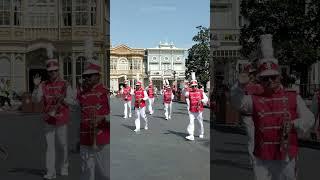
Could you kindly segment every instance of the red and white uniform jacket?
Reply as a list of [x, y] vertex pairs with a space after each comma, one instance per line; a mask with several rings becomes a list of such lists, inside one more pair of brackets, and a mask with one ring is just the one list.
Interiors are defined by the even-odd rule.
[[[145, 102], [148, 98], [148, 96], [145, 90], [141, 87], [140, 88], [140, 89], [134, 91], [135, 99], [135, 108], [142, 108], [146, 106], [146, 102]], [[140, 103], [137, 102], [138, 99], [141, 99]]]
[[128, 87], [124, 87], [121, 91], [120, 93], [122, 94], [122, 97], [124, 101], [131, 101], [132, 100], [132, 96], [133, 92], [131, 91], [133, 91], [130, 86], [126, 86]]
[[[188, 90], [188, 92], [186, 92], [186, 98], [188, 98], [190, 102], [189, 111], [193, 113], [202, 112], [203, 112], [204, 109], [203, 104], [204, 104], [208, 102], [208, 99], [204, 92], [197, 88], [193, 89], [195, 90]], [[201, 101], [200, 103], [198, 102]]]
[[77, 98], [81, 108], [80, 139], [80, 144], [89, 146], [93, 145], [94, 129], [90, 128], [90, 123], [96, 118], [104, 118], [104, 120], [100, 121], [97, 128], [96, 133], [96, 144], [101, 145], [110, 144], [110, 122], [106, 118], [110, 113], [110, 109], [107, 90], [103, 84], [99, 83], [90, 89], [85, 89], [79, 93]]
[[254, 82], [249, 82], [245, 87], [245, 89], [244, 90], [246, 95], [258, 95], [262, 94], [264, 90], [263, 91], [263, 87], [259, 84], [253, 83]]
[[[71, 88], [66, 81], [60, 78], [56, 78], [58, 79], [54, 81], [53, 82], [49, 81], [42, 82], [37, 90], [34, 91], [32, 95], [34, 100], [39, 103], [43, 99], [43, 103], [44, 107], [43, 106], [44, 119], [48, 124], [58, 126], [64, 125], [68, 123], [70, 119], [70, 110], [66, 99], [72, 99], [72, 93], [73, 93]], [[58, 100], [57, 97], [61, 96], [62, 94], [64, 101], [59, 104], [61, 105], [56, 106]], [[50, 116], [49, 113], [56, 107], [57, 107], [56, 111], [54, 116]]]
[[167, 104], [170, 104], [172, 101], [174, 97], [172, 90], [167, 88], [167, 89], [164, 90], [163, 97], [163, 102]]
[[[252, 118], [254, 122], [255, 130], [255, 146], [254, 153], [259, 159], [268, 160], [284, 160], [288, 157], [296, 158], [298, 151], [298, 146], [297, 131], [306, 132], [313, 126], [314, 121], [314, 117], [310, 110], [306, 106], [303, 99], [294, 91], [288, 91], [281, 88], [271, 95], [260, 94], [260, 96], [252, 95], [246, 95], [237, 83], [231, 90], [231, 97], [234, 107], [238, 108], [241, 112], [252, 113]], [[280, 144], [280, 140], [282, 136], [283, 121], [291, 122], [293, 125], [289, 134], [289, 141], [288, 152], [281, 151]]]
[[147, 93], [149, 98], [154, 98], [154, 89], [153, 85], [149, 85], [148, 90], [147, 88]]

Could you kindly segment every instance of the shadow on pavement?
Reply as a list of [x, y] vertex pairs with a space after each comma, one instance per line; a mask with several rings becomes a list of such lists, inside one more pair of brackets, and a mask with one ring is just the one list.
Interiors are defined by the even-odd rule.
[[21, 168], [14, 168], [7, 171], [10, 173], [18, 173], [29, 174], [33, 175], [40, 176], [42, 177], [45, 173], [45, 170], [39, 169], [22, 168]]
[[219, 166], [222, 166], [233, 167], [245, 170], [251, 171], [252, 169], [251, 165], [247, 164], [240, 163], [228, 160], [220, 159], [213, 159], [215, 160], [211, 160], [210, 163], [211, 164]]
[[232, 154], [240, 154], [238, 155], [246, 154], [247, 156], [248, 152], [247, 151], [233, 150], [219, 149], [215, 149], [215, 152], [219, 153]]
[[135, 131], [135, 126], [127, 125], [123, 124], [121, 125], [133, 131], [134, 129]]
[[173, 134], [177, 136], [182, 137], [184, 140], [187, 135], [188, 137], [188, 134], [186, 133], [180, 132], [169, 130], [167, 130], [168, 132], [162, 134]]
[[123, 115], [117, 115], [119, 114], [115, 115], [113, 115], [111, 116], [123, 117]]

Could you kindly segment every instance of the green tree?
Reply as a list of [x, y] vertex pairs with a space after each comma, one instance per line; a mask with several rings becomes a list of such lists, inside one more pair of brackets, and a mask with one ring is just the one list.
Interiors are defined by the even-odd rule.
[[210, 76], [209, 68], [210, 44], [210, 38], [209, 29], [205, 27], [201, 26], [197, 26], [199, 27], [195, 27], [198, 29], [198, 33], [191, 39], [196, 43], [189, 49], [188, 50], [188, 57], [186, 60], [186, 78], [191, 78], [191, 72], [195, 72], [196, 74], [197, 81], [204, 85], [205, 89], [206, 88], [206, 84], [209, 80]]
[[279, 0], [275, 1], [267, 0], [259, 2], [255, 0], [243, 0], [241, 4], [241, 13], [250, 23], [241, 29], [240, 42], [242, 46], [241, 53], [243, 57], [250, 57], [259, 47], [259, 36], [263, 34], [268, 33], [273, 35], [273, 43], [275, 56], [281, 65], [289, 65], [291, 70], [298, 72], [302, 83], [307, 83], [308, 79], [308, 70], [311, 65], [320, 59], [318, 51], [319, 47], [319, 39], [315, 38], [316, 34], [319, 34], [319, 2], [316, 0], [311, 0], [311, 4], [306, 4], [305, 0]]

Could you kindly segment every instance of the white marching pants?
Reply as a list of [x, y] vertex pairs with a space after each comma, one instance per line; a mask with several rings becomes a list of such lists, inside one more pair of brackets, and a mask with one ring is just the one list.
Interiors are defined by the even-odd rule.
[[135, 125], [137, 130], [140, 130], [140, 118], [144, 119], [145, 123], [145, 127], [148, 127], [148, 122], [145, 111], [145, 107], [141, 108], [135, 108], [135, 112], [136, 116]]
[[80, 147], [81, 165], [81, 173], [80, 180], [109, 180], [110, 178], [110, 144], [106, 145], [98, 146], [98, 150], [94, 150], [92, 147], [88, 146], [81, 145]]
[[248, 151], [251, 159], [253, 162], [254, 158], [253, 152], [254, 150], [254, 142], [255, 130], [254, 123], [251, 116], [242, 116], [244, 124], [246, 129], [248, 140]]
[[282, 160], [262, 160], [258, 158], [255, 159], [254, 168], [254, 172], [255, 180], [296, 180], [296, 170], [295, 168], [296, 164], [296, 160], [294, 159], [288, 161]]
[[[171, 103], [167, 104], [169, 103], [164, 103], [165, 107], [165, 116], [167, 120], [170, 116], [171, 119], [172, 111], [172, 101]], [[170, 111], [169, 109], [170, 107]]]
[[47, 124], [45, 124], [45, 135], [47, 147], [46, 152], [46, 164], [47, 174], [56, 174], [55, 166], [56, 156], [55, 138], [57, 137], [57, 141], [60, 147], [58, 152], [62, 151], [60, 152], [63, 154], [59, 157], [63, 158], [60, 160], [61, 164], [60, 165], [61, 171], [68, 171], [68, 166], [69, 166], [68, 161], [68, 157], [67, 136], [67, 125], [59, 126], [55, 126]]
[[189, 124], [187, 128], [187, 130], [189, 134], [189, 135], [194, 136], [194, 120], [197, 119], [200, 125], [200, 135], [204, 135], [204, 131], [203, 122], [202, 112], [196, 112], [198, 113], [191, 112], [189, 113], [189, 117], [190, 121]]
[[188, 114], [190, 114], [190, 102], [188, 98], [186, 98], [187, 108]]
[[129, 112], [129, 116], [131, 116], [131, 110], [132, 112], [131, 105], [131, 101], [124, 101], [124, 116], [127, 117], [128, 117], [128, 110]]
[[148, 101], [149, 101], [148, 106], [149, 113], [153, 114], [153, 107], [152, 107], [154, 103], [154, 98], [149, 98]]

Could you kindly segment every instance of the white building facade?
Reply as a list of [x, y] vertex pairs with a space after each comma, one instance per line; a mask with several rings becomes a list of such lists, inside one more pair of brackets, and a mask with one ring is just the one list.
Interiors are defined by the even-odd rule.
[[160, 42], [157, 48], [146, 48], [146, 71], [147, 77], [151, 77], [154, 84], [158, 89], [162, 89], [162, 85], [163, 79], [168, 79], [171, 85], [175, 80], [180, 84], [185, 78], [185, 71], [186, 49], [180, 48], [175, 47], [173, 43], [162, 43]]

